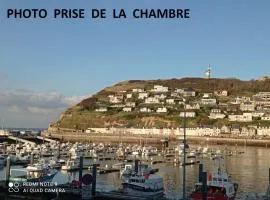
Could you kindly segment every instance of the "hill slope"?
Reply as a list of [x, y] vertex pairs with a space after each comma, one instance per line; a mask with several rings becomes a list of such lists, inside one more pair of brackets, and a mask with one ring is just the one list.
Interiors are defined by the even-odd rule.
[[[227, 104], [237, 96], [243, 96], [252, 97], [255, 93], [265, 91], [270, 91], [270, 80], [260, 81], [254, 80], [248, 81], [244, 81], [236, 79], [210, 79], [210, 80], [199, 78], [182, 78], [184, 79], [154, 80], [133, 80], [121, 82], [113, 86], [105, 88], [93, 96], [83, 100], [75, 106], [66, 110], [57, 121], [51, 124], [51, 127], [85, 129], [89, 127], [113, 127], [111, 126], [126, 127], [179, 127], [183, 120], [179, 117], [179, 113], [183, 110], [183, 106], [179, 103], [173, 105], [166, 103], [166, 99], [170, 98], [175, 89], [187, 88], [191, 88], [197, 92], [196, 97], [185, 97], [190, 103], [198, 103], [202, 97], [202, 93], [212, 93], [224, 90], [228, 91], [229, 95], [228, 97], [220, 97], [214, 96], [211, 98], [216, 98], [219, 103]], [[194, 118], [189, 118], [187, 122], [189, 126], [193, 126], [209, 124], [220, 125], [228, 123], [228, 120], [224, 119], [212, 120], [208, 119], [210, 109], [220, 107], [218, 104], [214, 106], [204, 106], [197, 110], [196, 111], [197, 116]], [[157, 93], [151, 91], [155, 85], [161, 85], [168, 88], [168, 92], [164, 92], [165, 98], [158, 103], [154, 104], [145, 104], [145, 99], [138, 99], [138, 92], [132, 92], [132, 89], [143, 89], [150, 96], [160, 95], [162, 92]], [[134, 109], [133, 107], [131, 112], [123, 112], [123, 106], [127, 107], [132, 102], [136, 104]], [[140, 112], [140, 108], [144, 107], [151, 108], [153, 112], [150, 113]], [[167, 111], [166, 113], [159, 113], [155, 112], [158, 107], [166, 107]], [[106, 108], [107, 112], [100, 112], [94, 111], [99, 108]], [[120, 99], [120, 102], [113, 103], [110, 98]], [[172, 98], [181, 101], [182, 96], [180, 95]], [[132, 97], [127, 98], [127, 94], [131, 94]]]

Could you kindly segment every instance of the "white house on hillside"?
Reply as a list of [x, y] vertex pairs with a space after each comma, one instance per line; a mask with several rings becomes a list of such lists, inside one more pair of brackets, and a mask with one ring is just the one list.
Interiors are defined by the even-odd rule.
[[133, 91], [131, 92], [135, 93], [144, 92], [144, 89], [139, 88], [135, 88], [131, 90]]
[[148, 104], [155, 104], [159, 103], [159, 99], [153, 97], [149, 97], [145, 99], [145, 103]]
[[165, 107], [161, 107], [163, 108], [159, 108], [155, 111], [158, 113], [166, 113], [167, 112], [167, 108]]
[[270, 119], [270, 115], [268, 114], [264, 115], [262, 118], [261, 116], [261, 120], [269, 121]]
[[153, 97], [161, 100], [162, 100], [166, 98], [167, 96], [165, 94], [159, 94], [161, 95], [156, 95]]
[[233, 121], [244, 122], [251, 122], [252, 120], [252, 113], [244, 113], [241, 115], [228, 115], [228, 117], [229, 121]]
[[126, 98], [128, 99], [132, 98], [132, 93], [128, 93], [127, 95], [126, 93]]
[[[196, 115], [197, 114], [193, 111], [186, 111], [186, 117], [189, 118], [194, 118]], [[185, 117], [185, 112], [180, 112], [180, 116], [179, 114], [180, 117]]]
[[126, 106], [129, 107], [133, 107], [133, 109], [136, 105], [136, 103], [134, 102], [126, 102]]
[[254, 99], [259, 100], [268, 100], [269, 102], [270, 98], [270, 92], [260, 92], [253, 96]]
[[264, 116], [265, 112], [261, 111], [255, 111], [253, 112], [252, 113], [252, 117], [260, 117]]
[[125, 112], [131, 112], [132, 110], [132, 108], [130, 107], [124, 107], [123, 110]]
[[215, 91], [214, 94], [218, 96], [228, 96], [228, 91], [227, 90], [223, 90], [221, 91]]
[[175, 103], [174, 99], [166, 99], [166, 103], [169, 104], [175, 104]]
[[246, 102], [244, 102], [240, 103], [240, 110], [243, 111], [254, 111], [255, 110], [255, 106], [254, 102], [248, 101]]
[[248, 102], [251, 101], [250, 98], [251, 97], [239, 96], [235, 98], [234, 101], [231, 102], [231, 104], [240, 104], [244, 102]]
[[196, 91], [191, 88], [185, 88], [183, 89], [177, 89], [176, 91], [180, 93], [185, 97], [195, 97], [196, 95]]
[[142, 92], [138, 94], [138, 99], [144, 99], [148, 97], [148, 93], [146, 92]]
[[201, 104], [204, 105], [216, 105], [217, 104], [217, 100], [214, 98], [205, 98], [201, 99]]
[[225, 125], [223, 125], [220, 130], [222, 134], [223, 133], [230, 133], [230, 127]]
[[270, 136], [270, 127], [258, 127], [257, 130], [257, 135], [262, 136]]
[[145, 107], [141, 108], [140, 107], [140, 112], [147, 112], [148, 113], [153, 111], [149, 108]]
[[105, 108], [102, 107], [100, 108], [95, 109], [96, 112], [107, 112], [107, 108], [103, 107]]
[[220, 112], [222, 111], [219, 109], [211, 109], [210, 116], [209, 114], [209, 119], [221, 119], [225, 118], [226, 115]]
[[210, 98], [214, 95], [212, 93], [203, 93], [203, 98]]
[[191, 110], [196, 110], [200, 109], [200, 105], [197, 103], [195, 104], [186, 104], [186, 109]]
[[242, 127], [241, 131], [241, 135], [248, 136], [255, 136], [256, 134], [256, 129], [252, 127], [244, 127], [246, 126]]
[[154, 85], [154, 89], [150, 90], [153, 92], [168, 92], [168, 87], [165, 87], [161, 85]]
[[122, 99], [120, 97], [112, 95], [108, 95], [109, 101], [111, 103], [115, 103], [113, 104], [117, 103], [121, 103], [122, 101]]

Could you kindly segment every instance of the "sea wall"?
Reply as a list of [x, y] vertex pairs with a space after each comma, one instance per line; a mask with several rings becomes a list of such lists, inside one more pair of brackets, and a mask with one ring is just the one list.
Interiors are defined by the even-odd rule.
[[[157, 135], [156, 136], [150, 135], [137, 135], [117, 133], [113, 134], [99, 133], [93, 133], [89, 134], [85, 133], [77, 133], [73, 132], [73, 133], [68, 132], [56, 133], [48, 133], [44, 132], [42, 135], [53, 138], [65, 141], [71, 141], [76, 142], [74, 141], [94, 142], [117, 143], [121, 142], [125, 143], [148, 144], [161, 144], [163, 139], [167, 138], [171, 141], [182, 141], [183, 137], [178, 135], [178, 137], [170, 135], [171, 136]], [[239, 138], [226, 137], [194, 136], [187, 136], [187, 142], [191, 144], [209, 144], [226, 145], [253, 146], [270, 147], [270, 139], [261, 139]]]

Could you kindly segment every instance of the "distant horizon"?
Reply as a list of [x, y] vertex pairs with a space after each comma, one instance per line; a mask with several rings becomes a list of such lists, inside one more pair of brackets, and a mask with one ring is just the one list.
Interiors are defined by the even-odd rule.
[[[31, 127], [33, 128], [18, 127], [3, 127], [3, 130], [11, 130], [9, 129], [16, 130], [47, 130], [48, 128], [49, 127], [43, 128], [35, 128]], [[1, 130], [2, 130], [2, 126], [0, 129]]]

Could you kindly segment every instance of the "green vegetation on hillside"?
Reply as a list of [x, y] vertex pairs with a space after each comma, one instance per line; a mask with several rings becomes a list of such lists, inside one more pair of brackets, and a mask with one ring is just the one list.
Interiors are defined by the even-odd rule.
[[[133, 109], [132, 112], [122, 112], [123, 107], [113, 107], [114, 104], [108, 101], [108, 96], [118, 94], [122, 92], [128, 93], [135, 88], [142, 89], [145, 91], [150, 91], [154, 85], [161, 85], [169, 88], [168, 95], [173, 92], [177, 88], [192, 88], [199, 94], [208, 92], [213, 93], [216, 91], [228, 90], [229, 96], [227, 97], [219, 97], [218, 101], [227, 104], [236, 96], [241, 96], [252, 97], [255, 93], [263, 91], [270, 91], [270, 80], [260, 81], [253, 80], [249, 81], [243, 81], [236, 79], [216, 79], [188, 78], [184, 78], [182, 79], [158, 80], [151, 80], [147, 81], [141, 80], [133, 80], [121, 82], [111, 87], [107, 87], [96, 94], [82, 101], [75, 106], [66, 110], [61, 118], [51, 125], [55, 127], [85, 129], [89, 127], [111, 127], [115, 126], [120, 127], [157, 127], [155, 128], [169, 127], [176, 128], [182, 126], [184, 119], [179, 117], [179, 113], [184, 110], [183, 105], [178, 104], [172, 105], [162, 103], [158, 104], [145, 104], [143, 99], [138, 99], [138, 94], [134, 93], [132, 97], [124, 100], [124, 104], [128, 102], [136, 102], [136, 109]], [[203, 125], [211, 125], [220, 126], [230, 124], [227, 119], [209, 119], [208, 115], [212, 108], [215, 108], [219, 106], [206, 106], [201, 108], [198, 110], [193, 110], [197, 113], [195, 118], [187, 118], [187, 126], [192, 127]], [[145, 106], [154, 111], [150, 113], [142, 113], [137, 110]], [[156, 108], [166, 106], [168, 112], [164, 113], [155, 113]], [[196, 97], [186, 98], [187, 100], [195, 103], [200, 101], [201, 95], [197, 95]], [[268, 121], [254, 120], [248, 124], [258, 124], [269, 125]], [[95, 109], [99, 108], [104, 107], [108, 108], [107, 112], [95, 112]]]

